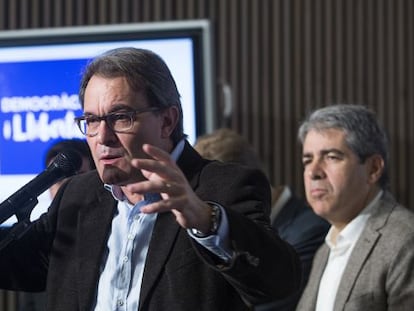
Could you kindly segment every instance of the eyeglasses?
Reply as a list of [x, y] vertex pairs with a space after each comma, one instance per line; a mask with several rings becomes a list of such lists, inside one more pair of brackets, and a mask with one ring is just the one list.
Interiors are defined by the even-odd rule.
[[102, 116], [88, 115], [77, 117], [74, 119], [83, 135], [91, 137], [98, 135], [98, 129], [101, 121], [105, 121], [106, 125], [113, 131], [118, 133], [122, 133], [126, 132], [132, 128], [137, 115], [142, 113], [156, 111], [161, 109], [158, 107], [149, 107], [143, 109], [131, 111], [121, 112], [114, 112]]

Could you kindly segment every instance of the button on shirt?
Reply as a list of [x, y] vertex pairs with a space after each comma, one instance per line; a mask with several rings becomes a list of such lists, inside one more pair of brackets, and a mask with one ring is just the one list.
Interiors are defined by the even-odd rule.
[[[141, 207], [161, 199], [160, 194], [145, 194], [143, 200], [134, 205], [128, 203], [120, 187], [105, 185], [107, 189], [111, 191], [117, 201], [118, 199], [117, 212], [112, 221], [111, 232], [107, 244], [106, 252], [101, 269], [94, 311], [137, 311], [139, 304], [139, 298], [145, 262], [154, 225], [158, 214], [145, 214], [140, 212]], [[230, 252], [227, 248], [228, 242], [228, 222], [223, 208], [221, 207], [223, 216], [219, 228], [218, 235], [200, 239], [193, 237], [199, 243], [227, 261], [231, 258]], [[183, 150], [185, 141], [183, 139], [170, 154], [175, 161]]]
[[137, 310], [139, 301], [138, 295], [129, 295], [131, 292], [136, 293], [140, 292], [141, 284], [143, 273], [143, 267], [148, 250], [149, 242], [157, 214], [146, 214], [140, 213], [140, 208], [143, 206], [159, 200], [160, 196], [157, 194], [144, 195], [144, 199], [134, 206], [124, 201], [119, 201], [118, 206], [118, 212], [115, 216], [112, 222], [112, 231], [107, 246], [107, 259], [102, 271], [98, 286], [98, 291], [97, 302], [95, 310]]
[[373, 207], [382, 195], [382, 191], [380, 191], [367, 207], [356, 217], [339, 232], [332, 226], [327, 235], [325, 241], [330, 249], [329, 258], [320, 282], [315, 311], [333, 311], [336, 296], [342, 276], [353, 249], [361, 234], [372, 212]]

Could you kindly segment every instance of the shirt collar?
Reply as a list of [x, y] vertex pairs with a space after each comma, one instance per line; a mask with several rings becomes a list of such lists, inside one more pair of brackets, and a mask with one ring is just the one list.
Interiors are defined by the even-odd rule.
[[[325, 240], [328, 246], [332, 249], [338, 247], [348, 246], [356, 242], [363, 230], [368, 219], [371, 215], [376, 205], [383, 193], [382, 189], [361, 212], [349, 223], [338, 233], [336, 228], [332, 225], [326, 236]], [[334, 240], [336, 235], [336, 241]]]

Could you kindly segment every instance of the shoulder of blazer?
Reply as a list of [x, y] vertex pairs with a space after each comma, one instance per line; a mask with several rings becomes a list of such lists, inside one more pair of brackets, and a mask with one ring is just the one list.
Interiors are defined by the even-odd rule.
[[191, 179], [196, 174], [207, 164], [212, 162], [214, 162], [203, 158], [186, 140], [184, 148], [182, 152], [177, 161], [177, 164], [183, 172], [187, 178], [187, 179]]
[[378, 231], [384, 230], [399, 231], [403, 230], [407, 232], [414, 232], [414, 226], [412, 225], [414, 222], [414, 213], [410, 210], [404, 207], [397, 202], [390, 192], [385, 191], [377, 204], [377, 208], [374, 212], [369, 220], [367, 225], [371, 227], [373, 230]]

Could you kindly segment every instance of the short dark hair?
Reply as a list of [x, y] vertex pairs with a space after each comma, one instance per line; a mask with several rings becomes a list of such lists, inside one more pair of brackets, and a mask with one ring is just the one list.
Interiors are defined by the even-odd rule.
[[93, 59], [87, 66], [83, 74], [80, 85], [79, 96], [82, 107], [84, 106], [84, 101], [85, 91], [91, 77], [95, 75], [107, 78], [125, 77], [129, 85], [133, 91], [138, 92], [144, 90], [151, 106], [162, 108], [167, 108], [175, 105], [179, 111], [179, 121], [170, 138], [176, 143], [186, 136], [183, 130], [183, 115], [179, 93], [177, 89], [176, 84], [168, 67], [161, 57], [151, 51], [143, 49], [129, 47], [112, 49]]

